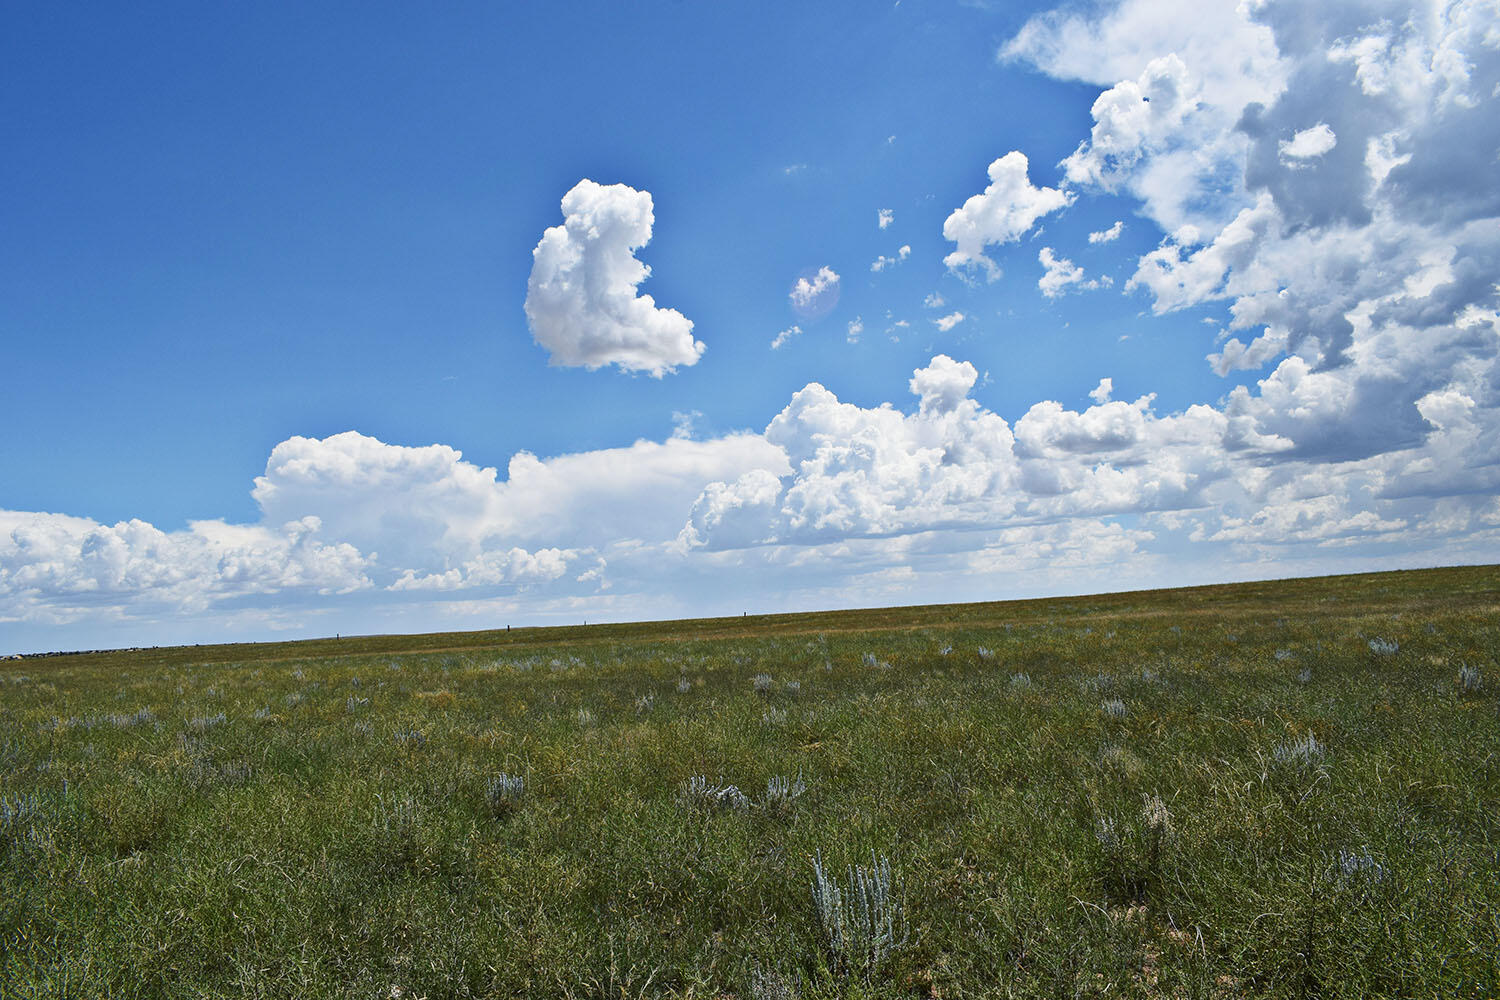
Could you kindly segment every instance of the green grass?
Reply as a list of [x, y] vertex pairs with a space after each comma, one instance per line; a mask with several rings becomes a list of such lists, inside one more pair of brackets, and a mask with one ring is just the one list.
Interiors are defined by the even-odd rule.
[[[0, 664], [0, 997], [304, 997], [1489, 996], [1500, 988], [1500, 569], [1478, 567], [1041, 601], [629, 625], [83, 654]], [[831, 943], [811, 892], [816, 857], [850, 905], [852, 867], [889, 861], [899, 934], [885, 954]], [[682, 791], [695, 775], [714, 786], [734, 785], [751, 803]], [[804, 794], [768, 803], [767, 780], [801, 774]], [[519, 796], [490, 787], [500, 774], [524, 779]], [[1478, 691], [1459, 684], [1461, 665], [1479, 669]]]

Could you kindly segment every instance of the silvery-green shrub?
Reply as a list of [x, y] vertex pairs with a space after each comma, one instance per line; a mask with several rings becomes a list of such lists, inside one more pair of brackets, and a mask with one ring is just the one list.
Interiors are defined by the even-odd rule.
[[393, 739], [398, 745], [408, 748], [417, 748], [425, 746], [426, 742], [425, 732], [409, 727], [396, 730], [393, 734]]
[[796, 799], [805, 793], [807, 787], [799, 770], [795, 779], [783, 776], [773, 776], [768, 779], [764, 805], [768, 811], [784, 813], [790, 810]]
[[524, 794], [525, 785], [524, 778], [519, 775], [512, 776], [503, 772], [489, 778], [486, 783], [485, 792], [486, 802], [492, 814], [499, 818], [503, 818], [513, 812], [520, 804]]
[[1335, 860], [1335, 877], [1345, 882], [1362, 883], [1378, 883], [1385, 880], [1387, 873], [1386, 868], [1377, 861], [1367, 847], [1359, 850], [1340, 849]]
[[680, 806], [707, 811], [746, 811], [750, 805], [750, 799], [733, 784], [710, 783], [704, 775], [694, 775], [679, 785], [678, 800]]
[[871, 978], [909, 939], [900, 887], [893, 880], [889, 859], [871, 854], [871, 866], [850, 865], [843, 883], [825, 871], [819, 850], [815, 857], [810, 890], [821, 939], [830, 962], [836, 971]]
[[801, 995], [801, 977], [795, 970], [788, 976], [777, 969], [766, 969], [757, 964], [751, 972], [749, 994], [750, 1000], [797, 1000]]
[[224, 724], [227, 720], [225, 713], [221, 712], [213, 716], [196, 717], [190, 720], [188, 724], [191, 729], [197, 732], [204, 732], [219, 725]]
[[0, 797], [0, 833], [8, 835], [15, 830], [34, 821], [41, 813], [40, 801], [34, 793], [20, 793], [14, 796]]
[[1326, 747], [1317, 741], [1313, 733], [1309, 732], [1305, 737], [1294, 739], [1283, 739], [1273, 748], [1272, 755], [1273, 762], [1283, 768], [1295, 771], [1312, 771], [1321, 765], [1326, 755]]

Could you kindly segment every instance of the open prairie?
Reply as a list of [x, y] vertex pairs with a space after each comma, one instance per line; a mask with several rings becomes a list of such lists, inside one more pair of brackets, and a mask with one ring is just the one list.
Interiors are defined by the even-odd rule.
[[1037, 601], [641, 624], [82, 654], [0, 663], [0, 995], [7, 997], [447, 997], [1480, 996], [1500, 991], [1500, 568], [1474, 567]]

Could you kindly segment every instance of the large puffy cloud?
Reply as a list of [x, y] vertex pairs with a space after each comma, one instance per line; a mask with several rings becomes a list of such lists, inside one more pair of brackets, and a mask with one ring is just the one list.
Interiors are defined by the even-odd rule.
[[696, 501], [678, 541], [685, 548], [767, 542], [811, 542], [841, 537], [891, 535], [991, 518], [1007, 496], [1006, 483], [1015, 476], [1011, 431], [1003, 419], [984, 410], [967, 395], [978, 374], [971, 364], [938, 355], [927, 368], [916, 370], [909, 387], [920, 398], [918, 412], [907, 416], [888, 406], [866, 409], [841, 401], [823, 385], [814, 382], [797, 392], [766, 429], [764, 438], [784, 452], [790, 470], [776, 485], [761, 472], [709, 486]]
[[1271, 97], [1281, 88], [1284, 69], [1272, 30], [1247, 16], [1245, 5], [1227, 2], [1205, 4], [1196, 0], [1126, 0], [1096, 12], [1070, 6], [1032, 18], [1000, 50], [1001, 59], [1026, 60], [1053, 77], [1111, 86], [1120, 81], [1137, 79], [1152, 61], [1175, 54], [1201, 78], [1204, 99], [1213, 106], [1234, 108]]
[[[1494, 403], [1496, 276], [1500, 271], [1500, 192], [1491, 180], [1500, 137], [1500, 35], [1494, 2], [1433, 3], [1420, 8], [1376, 2], [1325, 7], [1283, 2], [1214, 6], [1175, 25], [1168, 5], [1127, 2], [1096, 19], [1073, 13], [1036, 17], [1003, 51], [1060, 76], [1114, 83], [1095, 102], [1095, 130], [1064, 163], [1070, 181], [1086, 191], [1131, 192], [1168, 234], [1160, 246], [1142, 257], [1126, 290], [1146, 292], [1156, 313], [1223, 302], [1231, 313], [1227, 341], [1207, 359], [1220, 374], [1275, 364], [1268, 378], [1231, 390], [1224, 412], [1230, 429], [1225, 445], [1285, 461], [1352, 462], [1426, 446], [1436, 429], [1420, 406], [1432, 393], [1451, 392], [1473, 400], [1483, 420]], [[1173, 183], [1154, 183], [1152, 171], [1165, 171]], [[1205, 43], [1205, 23], [1221, 40]]]
[[[490, 579], [503, 569], [518, 579], [563, 575], [562, 563], [582, 562], [614, 545], [671, 537], [680, 526], [682, 514], [707, 483], [760, 468], [779, 474], [787, 468], [784, 455], [759, 435], [732, 434], [707, 442], [676, 435], [663, 442], [641, 441], [625, 447], [543, 458], [521, 451], [510, 459], [503, 482], [495, 468], [479, 467], [448, 446], [404, 447], [348, 431], [325, 439], [292, 438], [274, 448], [264, 476], [257, 478], [253, 495], [268, 519], [280, 519], [294, 512], [318, 516], [324, 535], [378, 554], [378, 565], [419, 580], [432, 575], [465, 582], [471, 569], [481, 579]], [[547, 559], [533, 559], [536, 550], [548, 550]]]
[[671, 539], [681, 526], [683, 515], [707, 484], [758, 470], [781, 476], [788, 468], [783, 451], [758, 434], [737, 433], [702, 441], [673, 437], [664, 442], [640, 441], [626, 447], [563, 455], [543, 460], [524, 452], [512, 458], [503, 490], [504, 502], [512, 515], [514, 537], [527, 544], [574, 540], [600, 549]]
[[543, 460], [524, 452], [513, 457], [502, 481], [495, 469], [468, 462], [451, 446], [396, 446], [352, 431], [321, 439], [295, 437], [276, 445], [251, 493], [262, 513], [258, 524], [197, 521], [183, 531], [163, 531], [138, 519], [111, 526], [64, 515], [0, 510], [0, 621], [54, 621], [192, 614], [254, 601], [336, 606], [338, 594], [369, 607], [415, 591], [460, 596], [511, 593], [588, 595], [607, 585], [610, 558], [671, 539], [696, 496], [711, 482], [762, 468], [774, 476], [785, 471], [785, 456], [759, 435], [733, 434], [707, 442], [683, 437]]
[[1035, 405], [1012, 427], [969, 396], [978, 374], [971, 364], [940, 355], [913, 374], [908, 387], [918, 400], [915, 412], [905, 414], [888, 405], [867, 409], [843, 402], [817, 382], [799, 391], [765, 430], [765, 438], [784, 450], [791, 470], [778, 480], [765, 471], [708, 486], [698, 498], [677, 541], [682, 549], [739, 547], [777, 543], [820, 544], [836, 538], [892, 536], [952, 528], [975, 529], [1079, 517], [1100, 517], [1205, 505], [1208, 489], [1236, 475], [1224, 444], [1229, 428], [1223, 413], [1203, 405], [1164, 418], [1153, 413], [1149, 395], [1132, 404], [1106, 400], [1078, 413], [1051, 401]]
[[446, 569], [451, 559], [466, 560], [479, 552], [488, 537], [499, 531], [504, 514], [494, 468], [481, 468], [463, 460], [460, 452], [447, 446], [400, 447], [352, 431], [321, 439], [294, 437], [275, 446], [268, 460], [265, 474], [256, 478], [252, 494], [266, 519], [273, 523], [299, 516], [316, 516], [328, 535], [378, 557], [384, 565], [426, 571]]
[[0, 621], [40, 620], [64, 623], [90, 617], [119, 617], [133, 606], [164, 612], [198, 611], [224, 601], [291, 592], [345, 594], [372, 587], [368, 574], [371, 560], [351, 545], [325, 538], [317, 517], [308, 515], [280, 526], [232, 525], [219, 521], [195, 521], [187, 530], [168, 533], [137, 519], [106, 525], [89, 519], [56, 514], [0, 511]]
[[1051, 400], [1033, 405], [1015, 425], [1016, 449], [1021, 471], [1020, 481], [1028, 495], [1027, 509], [1034, 515], [1118, 514], [1200, 507], [1212, 502], [1211, 489], [1241, 474], [1224, 455], [1225, 418], [1210, 406], [1197, 405], [1180, 414], [1157, 416], [1152, 410], [1153, 397], [1148, 395], [1130, 403], [1105, 400], [1082, 411], [1072, 411]]
[[1002, 59], [1030, 62], [1054, 77], [1106, 86], [1094, 104], [1095, 126], [1063, 165], [1071, 184], [1093, 183], [1140, 198], [1141, 212], [1170, 233], [1189, 225], [1205, 228], [1221, 226], [1246, 204], [1235, 192], [1245, 157], [1245, 137], [1234, 130], [1243, 108], [1254, 102], [1270, 102], [1284, 88], [1287, 69], [1270, 28], [1248, 17], [1243, 5], [1176, 0], [1126, 0], [1097, 14], [1069, 8], [1033, 17], [999, 52]]
[[1150, 62], [1137, 80], [1123, 81], [1099, 96], [1091, 109], [1095, 122], [1090, 135], [1063, 163], [1068, 180], [1074, 184], [1095, 183], [1113, 189], [1149, 154], [1160, 154], [1165, 146], [1182, 131], [1184, 119], [1196, 109], [1195, 88], [1182, 61], [1173, 53]]
[[[1452, 386], [1432, 389], [1346, 380], [1338, 371], [1315, 371], [1293, 356], [1252, 390], [1238, 389], [1222, 407], [1198, 404], [1177, 413], [1157, 414], [1151, 394], [1129, 402], [1111, 399], [1104, 382], [1091, 394], [1095, 404], [1077, 411], [1055, 401], [1039, 401], [1012, 426], [970, 397], [977, 375], [972, 365], [940, 355], [914, 373], [908, 385], [918, 402], [912, 412], [847, 404], [816, 382], [797, 392], [763, 435], [784, 452], [790, 470], [779, 477], [764, 469], [708, 485], [697, 498], [674, 546], [679, 554], [798, 548], [832, 557], [851, 541], [970, 534], [969, 546], [989, 546], [987, 539], [1048, 525], [1049, 539], [1115, 537], [1140, 557], [1174, 546], [1194, 548], [1199, 559], [1243, 566], [1270, 565], [1300, 544], [1362, 555], [1367, 560], [1404, 551], [1461, 551], [1476, 559], [1500, 556], [1500, 444], [1500, 422], [1468, 393]], [[1464, 322], [1475, 338], [1497, 338], [1497, 317], [1471, 313]], [[1414, 395], [1415, 424], [1389, 401]], [[1145, 518], [1141, 527], [1114, 535], [1124, 517]], [[1440, 520], [1424, 516], [1439, 496]]]
[[992, 281], [999, 277], [999, 267], [984, 252], [986, 246], [1016, 241], [1030, 229], [1038, 219], [1067, 205], [1072, 197], [1060, 189], [1033, 186], [1028, 176], [1028, 158], [1020, 151], [1013, 151], [992, 162], [988, 169], [989, 184], [982, 193], [970, 197], [944, 221], [943, 237], [956, 244], [956, 249], [944, 258], [945, 265], [956, 272], [982, 268]]
[[651, 295], [638, 294], [638, 287], [650, 274], [650, 268], [635, 258], [635, 252], [650, 241], [654, 222], [652, 195], [621, 184], [605, 186], [584, 178], [562, 198], [563, 225], [547, 229], [534, 251], [525, 308], [536, 342], [549, 351], [551, 364], [595, 368], [614, 363], [624, 370], [644, 371], [658, 378], [677, 367], [695, 365], [706, 346], [692, 337], [693, 323], [676, 310], [657, 308]]

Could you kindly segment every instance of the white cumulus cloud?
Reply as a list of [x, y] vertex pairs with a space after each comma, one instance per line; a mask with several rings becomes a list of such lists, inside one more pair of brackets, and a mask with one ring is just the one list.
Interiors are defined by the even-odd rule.
[[877, 273], [894, 266], [898, 263], [906, 260], [911, 254], [911, 246], [905, 244], [899, 248], [895, 257], [889, 257], [881, 254], [871, 265], [870, 270]]
[[1039, 254], [1039, 260], [1044, 268], [1044, 273], [1038, 281], [1038, 287], [1047, 298], [1060, 297], [1069, 285], [1084, 284], [1085, 271], [1066, 258], [1057, 258], [1051, 247], [1043, 247]]
[[1090, 136], [1063, 163], [1068, 180], [1075, 184], [1096, 184], [1112, 191], [1131, 176], [1143, 157], [1164, 151], [1181, 132], [1185, 118], [1197, 108], [1193, 82], [1183, 61], [1173, 54], [1150, 61], [1138, 79], [1122, 81], [1099, 96], [1091, 108], [1095, 121]]
[[1123, 220], [1118, 220], [1105, 230], [1089, 232], [1088, 239], [1089, 244], [1100, 244], [1112, 242], [1120, 237], [1123, 229]]
[[654, 218], [651, 194], [620, 184], [605, 186], [584, 178], [562, 198], [563, 225], [547, 229], [535, 249], [524, 307], [536, 342], [549, 352], [551, 364], [595, 368], [610, 364], [660, 377], [678, 367], [696, 364], [706, 346], [692, 337], [693, 323], [676, 310], [657, 308], [652, 296], [638, 293], [638, 287], [651, 272], [634, 254], [651, 240]]
[[983, 253], [987, 246], [1016, 241], [1032, 227], [1038, 219], [1069, 204], [1072, 196], [1059, 189], [1033, 186], [1028, 178], [1028, 158], [1019, 151], [1013, 151], [991, 163], [988, 169], [990, 183], [982, 193], [971, 197], [944, 221], [943, 238], [956, 243], [956, 249], [943, 259], [951, 270], [960, 272], [977, 268], [984, 270], [991, 281], [999, 278], [999, 266]]
[[1305, 161], [1323, 156], [1335, 148], [1337, 141], [1334, 131], [1324, 122], [1312, 127], [1298, 132], [1289, 140], [1283, 140], [1278, 145], [1279, 155], [1283, 161]]
[[800, 326], [794, 325], [779, 332], [771, 343], [771, 349], [775, 350], [780, 348], [786, 344], [792, 337], [799, 336], [802, 332]]
[[840, 276], [831, 267], [824, 265], [809, 275], [798, 276], [789, 294], [789, 300], [793, 308], [799, 315], [816, 316], [825, 314], [836, 304], [840, 289]]

